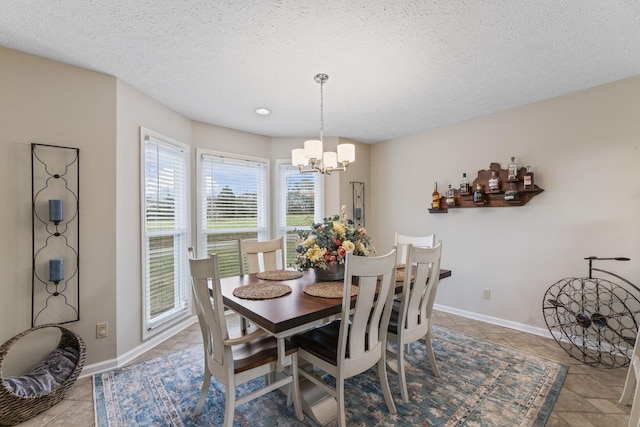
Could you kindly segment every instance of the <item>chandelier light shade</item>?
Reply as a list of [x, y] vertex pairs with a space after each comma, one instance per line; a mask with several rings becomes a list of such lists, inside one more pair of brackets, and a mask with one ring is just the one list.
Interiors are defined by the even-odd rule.
[[304, 144], [305, 157], [308, 159], [321, 159], [323, 154], [323, 141], [319, 140], [307, 140]]
[[325, 152], [323, 155], [323, 163], [326, 168], [329, 168], [333, 169], [337, 168], [337, 153], [335, 152]]
[[355, 146], [352, 144], [341, 144], [337, 146], [337, 157], [338, 161], [344, 162], [351, 163], [355, 161]]
[[314, 76], [314, 80], [320, 84], [320, 140], [306, 140], [303, 148], [292, 150], [292, 164], [298, 166], [300, 173], [312, 173], [317, 172], [329, 175], [333, 172], [338, 171], [346, 171], [349, 164], [355, 162], [355, 146], [352, 144], [339, 144], [337, 147], [337, 152], [324, 152], [323, 143], [323, 132], [324, 128], [323, 109], [323, 86], [330, 76], [321, 73]]
[[308, 164], [308, 160], [305, 154], [305, 149], [301, 148], [297, 149], [292, 150], [292, 164], [305, 166]]

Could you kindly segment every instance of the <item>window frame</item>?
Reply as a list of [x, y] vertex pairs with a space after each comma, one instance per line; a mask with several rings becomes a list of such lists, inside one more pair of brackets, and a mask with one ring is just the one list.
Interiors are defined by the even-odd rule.
[[[140, 126], [140, 160], [141, 170], [140, 174], [141, 206], [141, 254], [142, 332], [142, 336], [144, 340], [157, 334], [178, 322], [190, 316], [192, 311], [192, 301], [189, 278], [187, 249], [190, 245], [191, 233], [191, 214], [190, 210], [191, 178], [190, 167], [191, 161], [190, 146], [160, 133]], [[146, 143], [151, 138], [162, 146], [182, 152], [183, 166], [183, 204], [180, 215], [183, 227], [164, 230], [156, 230], [149, 232], [147, 228], [147, 181], [146, 170], [147, 166]], [[181, 243], [176, 246], [174, 241], [173, 255], [174, 259], [174, 286], [176, 307], [152, 319], [150, 311], [150, 283], [147, 279], [150, 268], [149, 237], [170, 236], [177, 237]]]
[[[256, 229], [234, 229], [233, 232], [255, 231], [258, 239], [263, 240], [269, 239], [271, 235], [271, 221], [270, 168], [270, 160], [266, 158], [243, 155], [200, 148], [196, 148], [196, 208], [197, 212], [196, 217], [196, 252], [200, 258], [208, 256], [207, 243], [207, 239], [210, 234], [224, 234], [222, 233], [210, 232], [206, 226], [207, 220], [205, 212], [203, 216], [206, 200], [205, 188], [204, 165], [203, 160], [207, 156], [230, 160], [236, 162], [252, 162], [260, 164], [264, 166], [264, 173], [262, 187], [264, 194], [258, 196], [258, 204], [261, 199], [265, 205], [257, 209], [264, 211], [264, 218], [258, 219], [258, 223]], [[220, 277], [226, 277], [222, 271]], [[240, 255], [238, 251], [238, 260], [240, 260]]]
[[[298, 167], [292, 164], [290, 160], [279, 159], [275, 161], [275, 203], [277, 204], [276, 215], [276, 237], [283, 236], [285, 241], [285, 255], [284, 253], [285, 263], [288, 258], [287, 249], [287, 231], [292, 231], [295, 229], [303, 229], [302, 227], [296, 226], [286, 226], [286, 193], [287, 195], [286, 183], [281, 172], [281, 167], [286, 167], [293, 170], [297, 173], [299, 173]], [[314, 177], [314, 217], [313, 222], [317, 223], [321, 222], [324, 216], [324, 178], [322, 174], [318, 173], [306, 174]], [[311, 230], [311, 223], [305, 229]]]

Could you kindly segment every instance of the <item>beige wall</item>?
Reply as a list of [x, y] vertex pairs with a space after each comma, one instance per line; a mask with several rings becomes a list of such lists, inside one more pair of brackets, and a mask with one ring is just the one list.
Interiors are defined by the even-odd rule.
[[116, 78], [0, 47], [0, 160], [2, 201], [0, 211], [4, 228], [0, 248], [0, 267], [3, 272], [0, 302], [0, 343], [31, 326], [31, 193], [30, 142], [80, 148], [80, 232], [81, 266], [79, 279], [80, 287], [80, 321], [68, 324], [70, 328], [78, 332], [87, 342], [87, 364], [116, 356], [115, 334], [105, 339], [95, 340], [95, 324], [102, 321], [115, 324], [116, 316], [116, 166]]
[[141, 225], [141, 165], [140, 127], [144, 127], [186, 144], [191, 143], [191, 121], [173, 111], [127, 84], [118, 79], [117, 84], [117, 167], [115, 171], [117, 190], [117, 206], [115, 234], [117, 239], [116, 271], [117, 279], [117, 328], [111, 328], [116, 332], [118, 357], [134, 350], [142, 343], [142, 318]]
[[270, 158], [270, 138], [265, 136], [212, 125], [194, 121], [192, 124], [192, 145], [198, 148], [261, 158]]
[[[604, 257], [628, 256], [632, 262], [602, 263], [601, 268], [614, 270], [640, 285], [640, 78], [633, 78], [492, 115], [374, 145], [371, 154], [372, 207], [369, 211], [375, 243], [378, 249], [392, 247], [394, 232], [412, 235], [435, 233], [443, 242], [443, 267], [453, 269], [453, 276], [441, 282], [436, 304], [545, 330], [541, 306], [546, 289], [561, 278], [586, 275], [587, 264], [582, 258], [593, 255]], [[479, 170], [488, 168], [491, 162], [498, 162], [504, 168], [512, 155], [524, 165], [532, 164], [536, 183], [546, 190], [523, 207], [459, 209], [436, 215], [427, 213], [435, 180], [444, 188], [449, 184], [457, 185], [464, 171], [473, 179]], [[491, 300], [482, 299], [482, 288], [491, 288]]]

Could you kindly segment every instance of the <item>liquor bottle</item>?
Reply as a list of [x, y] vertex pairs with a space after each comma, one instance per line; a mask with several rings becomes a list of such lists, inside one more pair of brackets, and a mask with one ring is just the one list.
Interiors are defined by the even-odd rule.
[[460, 193], [463, 194], [467, 194], [470, 192], [470, 188], [469, 181], [468, 181], [466, 173], [463, 173], [463, 177], [461, 182], [460, 183]]
[[533, 173], [530, 165], [527, 165], [526, 169], [526, 173], [524, 175], [524, 189], [526, 190], [530, 190], [534, 189], [534, 184]]
[[440, 195], [438, 191], [437, 184], [435, 181], [434, 190], [432, 194], [432, 209], [440, 209]]
[[484, 204], [485, 202], [485, 195], [483, 190], [481, 184], [478, 183], [475, 190], [473, 194], [473, 202], [479, 204]]
[[517, 168], [517, 164], [515, 160], [515, 157], [511, 157], [511, 161], [508, 165], [508, 173], [507, 180], [509, 181], [513, 181], [517, 180], [517, 176], [518, 172]]
[[490, 193], [491, 192], [496, 192], [500, 191], [500, 185], [499, 178], [495, 170], [492, 170], [491, 175], [491, 176], [488, 181], [488, 185]]
[[455, 192], [451, 185], [450, 183], [446, 192], [446, 199], [445, 199], [447, 207], [451, 207], [455, 206]]
[[505, 193], [504, 200], [507, 201], [518, 201], [519, 199], [519, 193], [515, 187], [513, 182], [509, 183], [510, 188]]

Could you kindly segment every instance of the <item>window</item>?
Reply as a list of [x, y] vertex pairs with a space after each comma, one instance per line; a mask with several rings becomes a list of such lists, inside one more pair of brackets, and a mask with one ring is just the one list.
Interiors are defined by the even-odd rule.
[[221, 278], [239, 274], [239, 262], [240, 258], [238, 242], [242, 239], [254, 239], [265, 240], [269, 238], [268, 167], [268, 160], [198, 150], [199, 184], [198, 245], [200, 256], [208, 256], [215, 251], [218, 255]]
[[142, 163], [142, 192], [144, 196], [142, 202], [142, 225], [143, 277], [144, 284], [143, 299], [144, 305], [143, 338], [154, 334], [153, 330], [179, 317], [190, 314], [190, 299], [187, 259], [187, 248], [189, 244], [189, 170], [189, 147], [181, 143], [147, 129], [141, 127]]
[[310, 229], [312, 223], [321, 222], [323, 215], [322, 203], [323, 199], [322, 174], [317, 173], [301, 174], [296, 166], [281, 161], [277, 163], [279, 204], [278, 209], [278, 225], [280, 235], [285, 236], [285, 266], [290, 266], [296, 254], [295, 249], [297, 236], [296, 229]]

